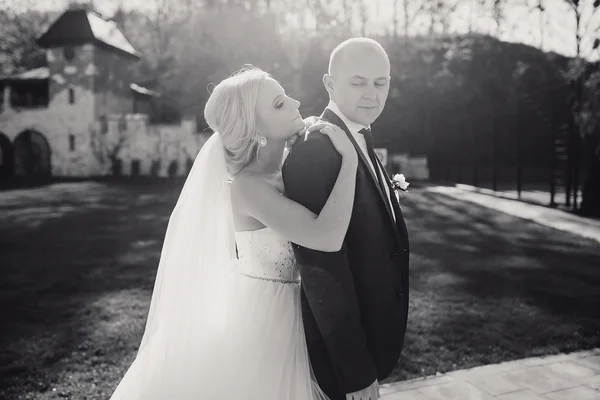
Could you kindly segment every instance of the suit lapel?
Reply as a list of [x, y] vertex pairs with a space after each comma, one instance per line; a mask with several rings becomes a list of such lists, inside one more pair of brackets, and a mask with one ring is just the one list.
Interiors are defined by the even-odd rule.
[[390, 200], [394, 209], [396, 216], [396, 225], [398, 233], [403, 232], [407, 244], [408, 241], [408, 233], [406, 225], [401, 208], [399, 202], [392, 185], [391, 180], [381, 161], [377, 159], [378, 164], [383, 172], [384, 178], [388, 187], [390, 191]]
[[[390, 201], [386, 199], [388, 197], [384, 191], [383, 193], [377, 178], [364, 153], [348, 129], [345, 123], [332, 111], [326, 108], [320, 118], [331, 123], [343, 128], [348, 137], [355, 148], [364, 168], [368, 171], [373, 185], [376, 190], [379, 194], [389, 215], [390, 221], [396, 226], [390, 205]], [[378, 157], [375, 157], [377, 162], [379, 163]]]
[[381, 161], [378, 157], [377, 162], [379, 167], [383, 174], [383, 177], [390, 191], [390, 201], [397, 207], [393, 207], [400, 209], [400, 206], [397, 198], [395, 194], [395, 191], [391, 183], [391, 179], [388, 174]]

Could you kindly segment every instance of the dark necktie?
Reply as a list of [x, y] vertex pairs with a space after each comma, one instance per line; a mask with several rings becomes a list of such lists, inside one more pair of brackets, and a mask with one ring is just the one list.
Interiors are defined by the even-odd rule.
[[377, 157], [374, 151], [374, 145], [372, 133], [370, 129], [363, 128], [358, 132], [364, 136], [367, 148], [367, 152], [370, 159], [373, 165], [374, 171], [378, 181], [378, 183], [383, 195], [385, 196], [386, 192], [385, 188], [378, 165], [376, 157]]

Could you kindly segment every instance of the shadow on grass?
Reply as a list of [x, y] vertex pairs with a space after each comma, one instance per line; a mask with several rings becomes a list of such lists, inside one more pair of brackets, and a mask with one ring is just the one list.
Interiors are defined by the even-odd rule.
[[411, 306], [406, 343], [402, 358], [389, 381], [520, 358], [595, 347], [600, 345], [600, 321], [597, 317], [600, 301], [597, 295], [600, 284], [600, 247], [598, 243], [472, 204], [431, 192], [421, 192], [406, 200], [403, 209], [411, 234]]
[[[45, 392], [64, 370], [78, 371], [70, 365], [77, 359], [92, 369], [96, 364], [122, 363], [118, 358], [126, 358], [139, 343], [169, 215], [177, 199], [180, 188], [170, 182], [165, 185], [150, 184], [126, 185], [86, 182], [27, 190], [0, 193], [2, 200], [0, 210], [0, 272], [0, 318], [3, 322], [0, 332], [0, 398], [13, 398], [36, 391]], [[101, 385], [105, 378], [99, 375], [97, 384]]]
[[[166, 226], [182, 183], [122, 183], [82, 182], [0, 193], [0, 317], [3, 322], [0, 332], [0, 398], [43, 398], [55, 388], [65, 398], [107, 399], [135, 355], [142, 333]], [[450, 197], [415, 189], [401, 200], [411, 236], [411, 307], [403, 357], [389, 381], [537, 355], [590, 348], [600, 345], [600, 322], [596, 317], [600, 302], [595, 294], [600, 286], [599, 244]]]

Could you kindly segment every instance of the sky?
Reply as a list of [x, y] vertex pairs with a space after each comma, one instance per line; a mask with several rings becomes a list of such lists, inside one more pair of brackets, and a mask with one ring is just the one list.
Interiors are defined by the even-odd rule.
[[[541, 39], [540, 14], [532, 6], [540, 0], [510, 0], [504, 9], [505, 15], [505, 20], [499, 32], [496, 31], [496, 24], [491, 16], [481, 15], [474, 15], [470, 12], [474, 4], [482, 0], [461, 0], [462, 7], [458, 9], [455, 16], [452, 20], [450, 30], [459, 33], [466, 33], [469, 29], [469, 19], [477, 31], [490, 34], [504, 41], [525, 43], [547, 51], [551, 51], [570, 56], [575, 56], [575, 39], [574, 34], [576, 23], [575, 14], [565, 0], [543, 0], [546, 9], [542, 26], [544, 30], [543, 43]], [[379, 7], [374, 9], [376, 20], [373, 24], [389, 25], [390, 16], [393, 12], [393, 0], [377, 0]], [[584, 11], [584, 22], [587, 23], [592, 10], [592, 0], [580, 0]], [[591, 22], [591, 26], [600, 27], [600, 10], [598, 10]], [[598, 59], [599, 49], [593, 54], [583, 54], [587, 57]], [[424, 25], [421, 32], [425, 32], [429, 25], [426, 21], [422, 21]], [[591, 50], [591, 40], [587, 45]], [[596, 37], [600, 37], [600, 33]]]
[[[505, 0], [505, 22], [501, 27], [500, 31], [496, 31], [496, 25], [490, 16], [472, 13], [473, 5], [483, 0], [460, 0], [461, 5], [451, 22], [450, 30], [459, 33], [467, 32], [470, 24], [478, 31], [494, 35], [505, 41], [524, 43], [550, 51], [570, 56], [575, 56], [575, 41], [574, 37], [575, 15], [566, 0], [542, 0], [546, 6], [545, 22], [540, 26], [540, 12], [531, 11], [540, 0]], [[367, 34], [388, 31], [392, 28], [393, 0], [367, 0], [370, 23], [367, 26]], [[94, 5], [99, 12], [109, 16], [121, 5], [125, 7], [151, 11], [159, 1], [155, 0], [95, 0]], [[18, 4], [44, 10], [65, 8], [70, 0], [16, 0]], [[588, 35], [584, 44], [585, 52], [583, 56], [590, 59], [600, 59], [600, 48], [591, 53], [592, 36]], [[591, 13], [593, 0], [580, 0], [584, 10], [583, 19], [584, 23], [588, 22]], [[590, 26], [600, 29], [600, 9], [593, 16]], [[411, 32], [411, 34], [424, 33], [427, 29], [427, 21], [422, 18], [416, 20], [416, 25], [421, 25], [421, 32]], [[7, 1], [14, 4], [15, 0], [0, 0], [0, 10]], [[334, 4], [340, 0], [330, 0], [328, 4]], [[544, 33], [542, 41], [542, 28]]]

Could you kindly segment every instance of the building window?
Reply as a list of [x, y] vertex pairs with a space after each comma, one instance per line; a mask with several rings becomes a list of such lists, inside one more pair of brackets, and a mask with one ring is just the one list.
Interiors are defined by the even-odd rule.
[[131, 165], [131, 176], [135, 177], [140, 176], [140, 169], [141, 164], [139, 159], [138, 161], [136, 158], [136, 160], [132, 160]]
[[68, 90], [69, 100], [69, 104], [74, 104], [75, 102], [75, 93], [73, 88], [69, 88]]
[[118, 159], [115, 159], [111, 166], [112, 174], [113, 176], [117, 176], [117, 177], [122, 175], [122, 164], [123, 164], [122, 160], [117, 158]]
[[150, 175], [154, 177], [158, 176], [159, 175], [160, 167], [160, 160], [153, 160], [151, 164], [150, 171]]
[[69, 151], [73, 152], [74, 150], [75, 152], [75, 136], [71, 134], [69, 136]]
[[75, 51], [73, 47], [71, 46], [65, 46], [63, 49], [63, 53], [65, 60], [70, 61], [71, 61], [74, 59], [75, 55]]
[[125, 118], [123, 117], [121, 117], [118, 121], [118, 129], [119, 133], [122, 133], [126, 131], [127, 129], [127, 122]]
[[178, 165], [177, 160], [172, 160], [168, 167], [168, 176], [170, 177], [174, 177], [177, 175], [178, 171]]
[[107, 119], [105, 115], [103, 115], [99, 117], [98, 120], [100, 127], [100, 131], [102, 134], [106, 134], [108, 131], [108, 123]]

